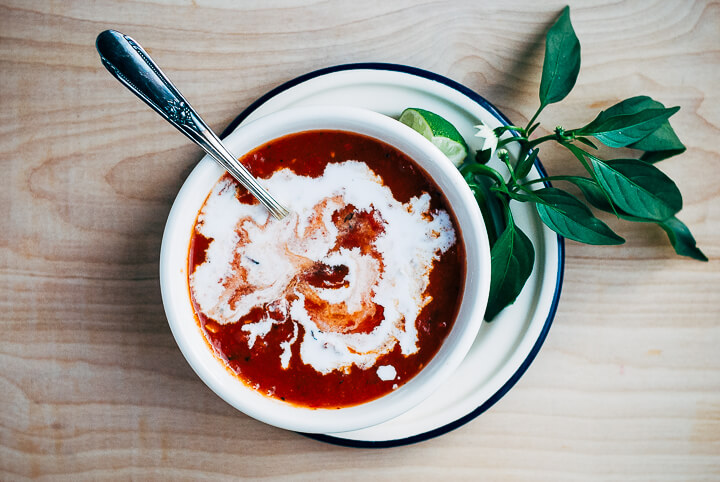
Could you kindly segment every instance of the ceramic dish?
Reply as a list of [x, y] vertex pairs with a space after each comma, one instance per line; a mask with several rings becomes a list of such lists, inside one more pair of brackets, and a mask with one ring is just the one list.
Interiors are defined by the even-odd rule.
[[[395, 147], [412, 159], [432, 178], [443, 193], [457, 219], [460, 237], [467, 251], [465, 258], [467, 267], [461, 304], [451, 329], [435, 355], [420, 372], [398, 388], [379, 398], [362, 404], [341, 408], [313, 409], [286, 403], [263, 394], [232, 376], [223, 362], [215, 358], [196, 322], [188, 291], [187, 280], [188, 248], [196, 217], [209, 193], [224, 172], [209, 155], [203, 159], [184, 183], [173, 204], [164, 232], [160, 258], [160, 281], [164, 307], [171, 330], [184, 356], [198, 375], [216, 394], [241, 411], [257, 419], [280, 428], [316, 433], [331, 430], [355, 430], [378, 424], [406, 412], [433, 393], [457, 368], [476, 339], [488, 297], [490, 282], [490, 254], [487, 233], [481, 212], [470, 190], [455, 167], [437, 148], [415, 131], [391, 118], [370, 110], [343, 106], [305, 106], [271, 114], [238, 129], [225, 138], [225, 145], [235, 154], [246, 153], [272, 140], [302, 131], [330, 129], [356, 133], [373, 138]], [[293, 203], [280, 192], [278, 200], [292, 209]]]
[[[563, 278], [564, 250], [562, 238], [544, 226], [531, 206], [512, 203], [513, 217], [533, 242], [536, 253], [534, 270], [523, 291], [515, 303], [504, 311], [491, 323], [484, 322], [475, 343], [458, 370], [435, 393], [409, 412], [376, 426], [351, 432], [308, 436], [331, 443], [360, 447], [389, 447], [417, 442], [443, 434], [468, 422], [495, 404], [523, 375], [537, 354], [550, 328], [558, 304]], [[239, 125], [281, 110], [299, 106], [318, 105], [344, 105], [366, 108], [397, 118], [406, 107], [418, 107], [433, 111], [445, 117], [456, 126], [474, 150], [474, 126], [479, 120], [492, 127], [509, 124], [508, 119], [486, 100], [468, 88], [445, 77], [426, 71], [401, 65], [372, 63], [343, 65], [315, 71], [292, 80], [264, 95], [243, 112], [229, 125], [223, 135], [230, 133]], [[538, 160], [528, 178], [537, 178], [545, 173]]]

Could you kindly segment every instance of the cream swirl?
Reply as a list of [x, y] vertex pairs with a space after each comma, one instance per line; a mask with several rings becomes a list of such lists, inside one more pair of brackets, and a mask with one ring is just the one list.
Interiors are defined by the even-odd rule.
[[390, 352], [398, 343], [403, 355], [417, 352], [416, 318], [430, 299], [426, 292], [433, 263], [457, 241], [449, 213], [430, 209], [430, 194], [424, 193], [404, 203], [397, 201], [388, 187], [366, 164], [354, 160], [328, 165], [322, 175], [314, 178], [297, 175], [284, 168], [263, 183], [270, 192], [281, 193], [293, 208], [291, 216], [281, 221], [271, 218], [261, 205], [241, 203], [237, 198], [235, 183], [225, 178], [217, 183], [200, 212], [197, 224], [198, 232], [211, 240], [204, 261], [189, 278], [195, 302], [204, 315], [222, 324], [240, 322], [252, 309], [261, 309], [265, 313], [259, 321], [244, 324], [242, 330], [248, 334], [247, 343], [251, 347], [277, 323], [294, 323], [293, 337], [282, 343], [281, 365], [287, 368], [292, 361], [292, 346], [298, 342], [301, 361], [321, 373], [373, 366], [381, 355]]

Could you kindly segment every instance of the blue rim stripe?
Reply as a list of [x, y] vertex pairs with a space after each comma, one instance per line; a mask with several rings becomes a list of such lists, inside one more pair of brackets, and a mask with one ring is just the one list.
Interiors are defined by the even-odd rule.
[[[555, 291], [550, 310], [537, 340], [524, 361], [510, 379], [494, 394], [476, 409], [462, 417], [441, 427], [419, 434], [405, 438], [382, 441], [358, 441], [329, 435], [301, 433], [301, 435], [317, 440], [337, 445], [361, 448], [386, 448], [407, 445], [431, 439], [451, 431], [469, 422], [490, 408], [512, 388], [527, 370], [537, 355], [546, 338], [556, 313], [562, 288], [565, 262], [564, 238], [557, 234], [558, 248], [558, 269]], [[504, 125], [511, 125], [509, 119], [487, 100], [467, 87], [453, 80], [438, 74], [414, 67], [399, 64], [383, 63], [356, 63], [333, 66], [310, 72], [288, 81], [273, 89], [256, 100], [230, 123], [220, 136], [225, 137], [234, 130], [251, 114], [267, 101], [279, 94], [303, 82], [331, 73], [352, 70], [380, 70], [401, 72], [439, 82], [463, 94], [487, 110]], [[537, 159], [534, 164], [543, 178], [547, 176], [546, 170]], [[544, 182], [545, 186], [550, 187], [550, 182]]]

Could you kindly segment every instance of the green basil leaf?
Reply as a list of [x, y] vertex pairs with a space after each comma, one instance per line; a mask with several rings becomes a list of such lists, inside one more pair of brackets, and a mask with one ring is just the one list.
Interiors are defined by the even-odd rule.
[[696, 242], [690, 231], [685, 224], [675, 217], [672, 217], [658, 224], [666, 233], [676, 253], [680, 255], [689, 257], [698, 260], [707, 262], [708, 258], [704, 254], [696, 245]]
[[608, 117], [622, 115], [634, 114], [647, 109], [653, 109], [664, 108], [664, 105], [648, 96], [636, 96], [624, 100], [610, 107], [601, 113]]
[[600, 184], [609, 194], [613, 202], [618, 207], [624, 212], [634, 216], [660, 221], [670, 218], [682, 209], [682, 196], [674, 182], [661, 171], [651, 164], [635, 159], [623, 159], [603, 161], [592, 158], [590, 159]]
[[474, 182], [466, 179], [466, 182], [471, 190], [481, 211], [486, 228], [490, 245], [492, 247], [497, 239], [497, 233], [493, 228], [488, 205], [488, 197], [485, 189], [481, 186], [482, 182]]
[[683, 153], [686, 149], [683, 147], [682, 149], [670, 150], [648, 151], [641, 156], [641, 160], [651, 163], [656, 163], [669, 158]]
[[686, 148], [679, 139], [670, 125], [667, 121], [649, 135], [639, 141], [628, 146], [635, 149], [646, 151], [641, 157], [641, 160], [648, 162], [653, 163], [678, 155], [685, 152]]
[[545, 204], [536, 203], [536, 209], [541, 219], [550, 229], [567, 238], [584, 243], [594, 245], [612, 245], [624, 243], [624, 239], [616, 234], [604, 223], [593, 215], [589, 208], [574, 196], [557, 188], [544, 188], [534, 192]]
[[481, 210], [488, 233], [491, 248], [500, 234], [505, 230], [506, 224], [502, 202], [499, 198], [502, 194], [494, 193], [490, 188], [494, 186], [503, 187], [506, 189], [503, 177], [495, 170], [485, 165], [476, 163], [465, 163], [459, 167], [459, 171], [472, 191]]
[[511, 216], [507, 216], [508, 220], [506, 227], [491, 250], [491, 282], [489, 300], [485, 315], [485, 320], [490, 321], [503, 309], [514, 302], [522, 290], [533, 269], [535, 257], [534, 249], [531, 240], [514, 223]]
[[[655, 130], [640, 140], [627, 146], [636, 149], [646, 151], [640, 159], [652, 163], [680, 154], [686, 150], [686, 149], [675, 133], [668, 121], [665, 121]], [[627, 99], [611, 107], [604, 112], [605, 116], [610, 116], [634, 114], [646, 109], [662, 109], [666, 107], [663, 104], [647, 96], [639, 96]]]
[[491, 248], [494, 246], [499, 236], [506, 229], [506, 224], [500, 200], [492, 193], [489, 188], [492, 183], [490, 178], [481, 176], [476, 179], [472, 180], [465, 179], [467, 183], [474, 195], [482, 214], [486, 227]]
[[566, 6], [558, 19], [547, 33], [545, 54], [539, 95], [542, 109], [546, 105], [560, 101], [566, 97], [575, 84], [580, 68], [580, 44], [573, 29], [570, 18], [569, 7]]
[[[618, 209], [616, 209], [620, 218], [628, 221], [652, 223], [658, 224], [666, 233], [677, 254], [690, 257], [697, 260], [704, 261], [709, 260], [696, 245], [696, 242], [689, 229], [678, 219], [674, 216], [663, 221], [659, 221], [633, 216], [626, 213]], [[602, 192], [599, 186], [591, 179], [578, 177], [572, 180], [581, 190], [590, 204], [599, 209], [609, 212], [613, 212]]]
[[667, 108], [653, 108], [645, 109], [635, 113], [627, 114], [614, 114], [620, 110], [611, 108], [606, 111], [601, 112], [591, 123], [575, 131], [574, 134], [584, 136], [592, 136], [611, 147], [625, 147], [639, 141], [653, 132], [666, 122], [669, 117], [679, 110], [679, 107]]
[[601, 210], [612, 213], [613, 210], [607, 199], [604, 195], [601, 186], [593, 180], [588, 178], [576, 177], [572, 182], [579, 187], [588, 203], [594, 207]]
[[593, 181], [597, 184], [600, 193], [606, 200], [607, 205], [612, 209], [611, 200], [608, 193], [604, 189], [598, 182], [597, 175], [592, 167], [586, 159], [586, 157], [590, 159], [596, 157], [572, 144], [563, 142], [562, 145], [572, 152], [574, 156], [578, 159], [586, 170], [591, 176]]
[[617, 215], [620, 219], [637, 222], [656, 222], [650, 219], [633, 216], [625, 212], [617, 206], [612, 206], [608, 200], [599, 184], [593, 180], [588, 178], [576, 177], [572, 181], [575, 185], [579, 187], [588, 203], [594, 207], [600, 210]]

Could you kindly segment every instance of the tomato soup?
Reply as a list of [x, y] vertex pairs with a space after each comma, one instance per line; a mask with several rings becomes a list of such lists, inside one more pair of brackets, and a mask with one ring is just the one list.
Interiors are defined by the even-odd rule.
[[465, 251], [455, 217], [437, 186], [412, 160], [393, 147], [372, 138], [350, 132], [321, 130], [292, 134], [264, 144], [239, 160], [272, 192], [284, 200], [293, 212], [283, 220], [276, 220], [243, 188], [226, 173], [215, 185], [198, 214], [189, 245], [188, 282], [196, 319], [210, 348], [236, 377], [262, 394], [297, 405], [315, 408], [339, 408], [367, 402], [392, 392], [414, 377], [435, 355], [452, 326], [460, 304], [465, 276]]

